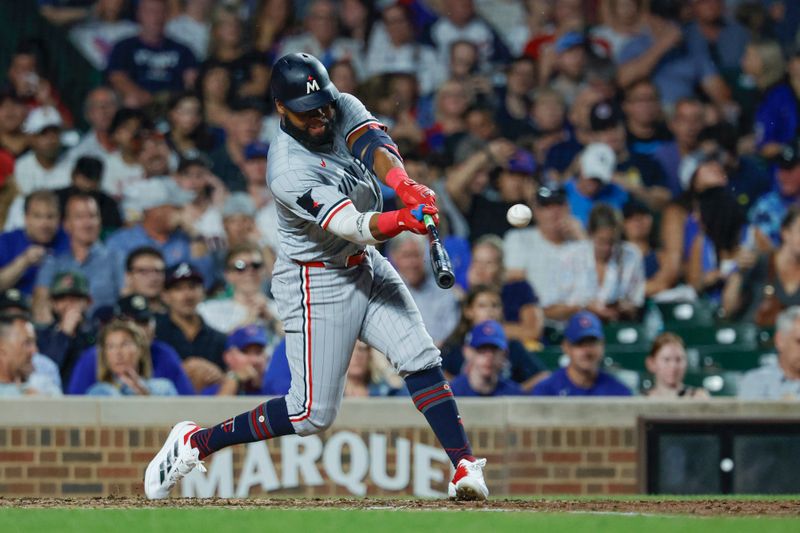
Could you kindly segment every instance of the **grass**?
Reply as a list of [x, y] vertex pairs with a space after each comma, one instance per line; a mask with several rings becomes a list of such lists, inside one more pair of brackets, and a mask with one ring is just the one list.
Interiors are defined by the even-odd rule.
[[549, 533], [585, 531], [589, 532], [654, 533], [669, 532], [728, 533], [757, 531], [763, 533], [798, 531], [798, 520], [790, 518], [735, 518], [731, 517], [695, 518], [683, 516], [657, 516], [590, 514], [459, 511], [310, 510], [242, 509], [220, 509], [208, 508], [186, 509], [11, 509], [0, 509], [0, 529], [3, 533], [34, 532], [84, 533], [98, 531], [114, 533], [179, 532], [229, 532], [242, 533], [248, 531], [271, 532], [311, 531], [318, 533], [347, 531], [360, 533], [379, 532], [423, 531], [468, 533], [545, 531]]

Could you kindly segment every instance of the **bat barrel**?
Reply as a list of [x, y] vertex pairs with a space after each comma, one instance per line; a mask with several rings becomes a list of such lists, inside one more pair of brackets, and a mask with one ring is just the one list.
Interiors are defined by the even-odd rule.
[[455, 277], [449, 256], [441, 243], [439, 239], [438, 231], [431, 216], [426, 214], [423, 219], [429, 233], [431, 242], [430, 245], [430, 256], [431, 264], [435, 277], [438, 286], [445, 289], [451, 288], [455, 282]]

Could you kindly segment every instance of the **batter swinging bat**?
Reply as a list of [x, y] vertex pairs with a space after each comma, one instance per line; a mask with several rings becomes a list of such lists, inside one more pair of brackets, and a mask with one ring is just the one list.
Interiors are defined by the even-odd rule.
[[437, 285], [444, 289], [449, 289], [455, 284], [455, 278], [451, 262], [447, 252], [440, 241], [438, 231], [430, 214], [423, 214], [423, 220], [427, 228], [430, 242], [430, 257], [431, 263], [436, 279]]

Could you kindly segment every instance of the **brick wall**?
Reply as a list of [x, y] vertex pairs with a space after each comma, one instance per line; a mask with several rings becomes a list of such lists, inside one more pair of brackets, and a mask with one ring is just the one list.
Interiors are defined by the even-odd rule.
[[[489, 460], [486, 476], [493, 495], [552, 494], [632, 494], [637, 492], [637, 448], [636, 416], [657, 414], [673, 416], [677, 412], [706, 416], [733, 415], [779, 416], [792, 413], [791, 404], [764, 404], [758, 409], [737, 402], [696, 404], [692, 408], [635, 401], [607, 404], [537, 403], [532, 400], [509, 400], [487, 404], [463, 402], [462, 411], [475, 452]], [[223, 419], [231, 413], [242, 412], [249, 403], [188, 401], [161, 404], [152, 399], [141, 409], [129, 403], [98, 404], [96, 400], [20, 403], [5, 399], [0, 402], [0, 496], [97, 496], [142, 494], [143, 469], [165, 440], [170, 423], [190, 415], [202, 423]], [[338, 423], [319, 439], [324, 445], [335, 433], [348, 431], [369, 445], [371, 433], [386, 436], [386, 474], [394, 475], [398, 460], [397, 439], [407, 439], [415, 451], [417, 445], [437, 446], [436, 439], [413, 408], [400, 403], [372, 401], [344, 406]], [[322, 482], [317, 486], [280, 487], [269, 494], [348, 495], [348, 489], [330, 478], [319, 459], [316, 463]], [[368, 474], [364, 479], [367, 495], [412, 494], [412, 483], [399, 492], [379, 488]], [[282, 471], [282, 444], [271, 440], [266, 448], [279, 478]], [[232, 451], [233, 476], [239, 479], [247, 449], [238, 445]], [[433, 482], [432, 489], [445, 492], [450, 466], [434, 461], [430, 467], [441, 472], [442, 482]], [[340, 463], [344, 472], [351, 468], [352, 453], [342, 451]], [[255, 497], [265, 492], [257, 485], [248, 494]]]

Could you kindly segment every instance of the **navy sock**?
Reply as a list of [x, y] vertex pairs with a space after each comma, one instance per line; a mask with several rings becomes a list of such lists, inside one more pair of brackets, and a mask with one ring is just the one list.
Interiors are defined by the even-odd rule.
[[461, 420], [454, 397], [440, 367], [436, 367], [405, 376], [405, 382], [416, 407], [425, 417], [455, 467], [462, 458], [473, 459], [472, 451]]
[[295, 433], [294, 428], [289, 420], [285, 397], [270, 400], [251, 411], [246, 412], [225, 421], [220, 424], [196, 432], [190, 438], [193, 447], [200, 450], [200, 460], [225, 447], [237, 444], [259, 441]]

